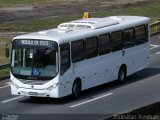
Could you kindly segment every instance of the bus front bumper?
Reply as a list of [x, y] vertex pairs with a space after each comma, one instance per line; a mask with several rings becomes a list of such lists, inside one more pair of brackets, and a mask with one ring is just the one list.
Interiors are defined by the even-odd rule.
[[51, 90], [45, 89], [34, 89], [22, 88], [18, 88], [15, 86], [11, 84], [11, 91], [12, 95], [17, 95], [28, 96], [41, 97], [45, 97], [60, 98], [61, 96], [60, 97], [59, 92], [58, 87], [55, 88]]

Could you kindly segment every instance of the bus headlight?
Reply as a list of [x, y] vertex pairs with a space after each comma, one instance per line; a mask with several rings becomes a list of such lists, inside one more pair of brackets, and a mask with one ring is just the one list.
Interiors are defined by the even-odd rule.
[[53, 89], [59, 85], [59, 83], [57, 83], [53, 85], [48, 88], [48, 90], [52, 90]]

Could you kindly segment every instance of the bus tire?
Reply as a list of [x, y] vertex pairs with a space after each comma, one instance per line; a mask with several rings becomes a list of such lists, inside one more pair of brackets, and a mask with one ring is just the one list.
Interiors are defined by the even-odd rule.
[[125, 82], [127, 76], [126, 73], [127, 73], [126, 68], [125, 66], [121, 66], [118, 73], [118, 82], [121, 83]]
[[73, 99], [77, 99], [79, 97], [81, 90], [81, 84], [79, 80], [75, 80], [72, 87], [72, 97]]

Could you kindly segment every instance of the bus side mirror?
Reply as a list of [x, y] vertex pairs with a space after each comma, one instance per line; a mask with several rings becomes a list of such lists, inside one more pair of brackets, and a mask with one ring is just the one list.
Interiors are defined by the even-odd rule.
[[10, 57], [9, 56], [9, 48], [6, 48], [5, 53], [6, 58]]

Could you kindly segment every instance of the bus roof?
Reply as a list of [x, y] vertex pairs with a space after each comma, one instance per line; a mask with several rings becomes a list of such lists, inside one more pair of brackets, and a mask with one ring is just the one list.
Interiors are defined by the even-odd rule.
[[33, 39], [50, 40], [55, 41], [59, 43], [60, 44], [62, 43], [80, 39], [83, 39], [87, 37], [90, 37], [106, 33], [108, 32], [109, 33], [113, 31], [119, 30], [123, 30], [123, 29], [139, 25], [148, 23], [149, 22], [149, 18], [148, 17], [136, 16], [113, 16], [109, 17], [99, 18], [94, 18], [82, 19], [68, 22], [60, 24], [57, 28], [41, 31], [18, 36], [13, 39]]

